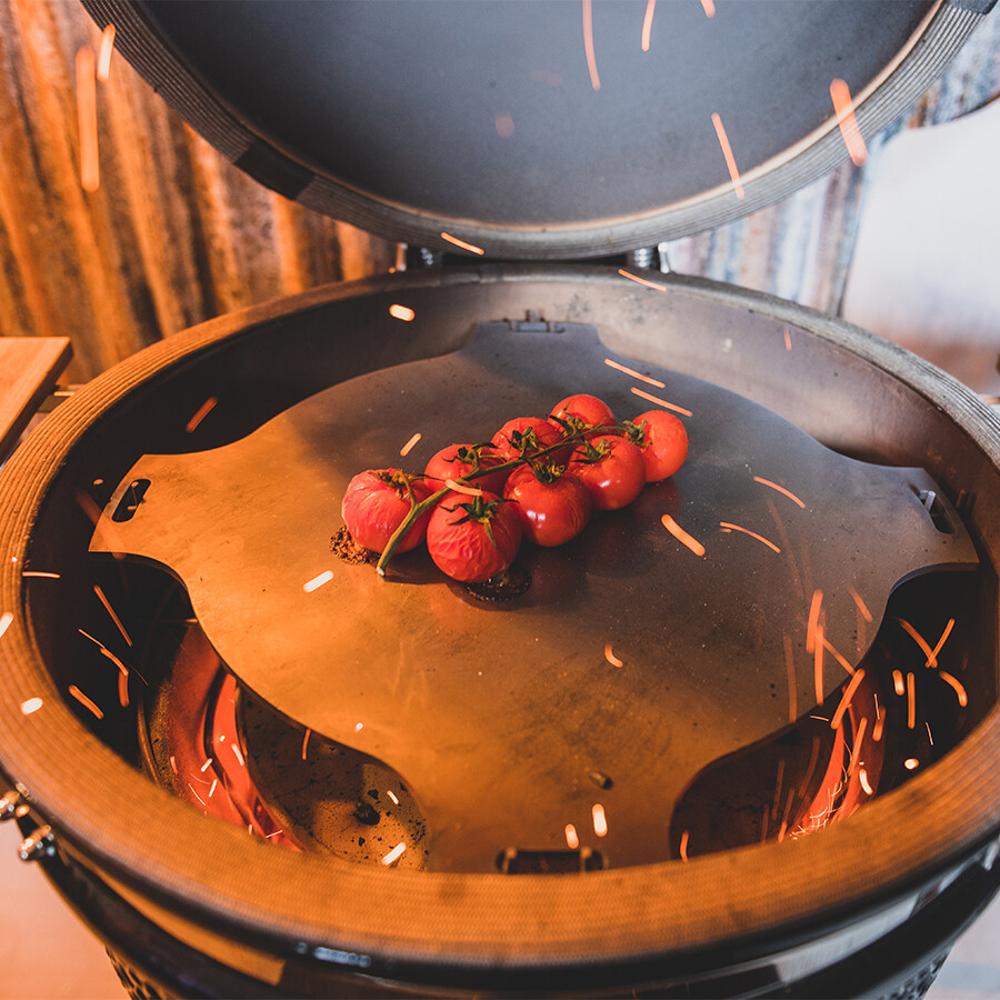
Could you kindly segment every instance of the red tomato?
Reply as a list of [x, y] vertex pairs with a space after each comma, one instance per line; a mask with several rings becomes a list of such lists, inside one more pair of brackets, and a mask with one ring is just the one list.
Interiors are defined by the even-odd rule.
[[565, 466], [550, 464], [542, 464], [537, 470], [527, 465], [519, 467], [511, 473], [504, 490], [504, 497], [512, 501], [511, 506], [519, 515], [525, 535], [538, 545], [550, 547], [561, 545], [578, 535], [589, 521], [592, 505], [590, 495], [582, 482], [565, 473]]
[[641, 450], [645, 468], [646, 482], [658, 482], [671, 476], [679, 470], [685, 461], [688, 450], [688, 436], [683, 423], [672, 414], [662, 410], [651, 410], [640, 415], [631, 422], [637, 431], [630, 431], [629, 437]]
[[562, 436], [560, 431], [549, 421], [533, 417], [521, 417], [506, 422], [493, 437], [492, 442], [505, 461], [516, 459], [525, 455], [529, 456], [559, 443]]
[[[381, 552], [392, 534], [410, 512], [413, 501], [420, 502], [430, 494], [421, 480], [416, 480], [397, 469], [366, 470], [354, 476], [348, 485], [342, 501], [342, 515], [346, 526], [355, 542], [369, 549]], [[405, 552], [419, 545], [425, 535], [430, 512], [413, 524], [398, 546], [397, 552]]]
[[569, 465], [570, 474], [581, 481], [590, 494], [595, 508], [603, 510], [618, 509], [627, 505], [637, 498], [645, 483], [645, 468], [641, 450], [627, 438], [610, 435], [600, 435], [576, 447]]
[[609, 406], [599, 398], [588, 394], [575, 394], [565, 398], [555, 406], [549, 419], [565, 433], [567, 423], [573, 430], [582, 430], [595, 427], [603, 427], [617, 423], [615, 417]]
[[505, 503], [497, 495], [484, 492], [479, 498], [456, 492], [450, 492], [443, 497], [432, 512], [427, 529], [427, 544], [432, 559], [442, 572], [454, 579], [464, 582], [482, 582], [507, 569], [516, 557], [522, 534], [520, 520], [512, 504]]
[[[428, 478], [425, 484], [429, 492], [435, 492], [443, 487], [447, 479], [458, 480], [462, 477], [503, 463], [505, 460], [497, 450], [490, 445], [452, 444], [438, 451], [427, 463], [424, 473]], [[505, 470], [476, 480], [473, 486], [494, 493], [501, 492], [509, 470]]]

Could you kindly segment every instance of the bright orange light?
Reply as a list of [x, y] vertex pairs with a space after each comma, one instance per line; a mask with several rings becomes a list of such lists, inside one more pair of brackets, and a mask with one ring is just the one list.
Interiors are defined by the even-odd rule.
[[848, 674], [853, 676], [855, 673], [855, 668], [839, 651], [829, 640], [824, 633], [823, 640], [826, 650], [832, 654], [837, 661]]
[[880, 742], [882, 737], [885, 721], [885, 712], [877, 716], [873, 731], [872, 737], [874, 742]]
[[859, 769], [858, 776], [859, 774], [859, 781], [866, 794], [870, 796], [874, 794], [874, 791], [870, 783], [865, 767], [861, 766]]
[[762, 543], [777, 554], [781, 554], [781, 549], [770, 540], [756, 532], [731, 522], [720, 521], [720, 528], [739, 532], [747, 535]]
[[115, 24], [107, 24], [102, 33], [97, 64], [96, 79], [103, 82], [109, 80], [111, 58], [116, 34]]
[[683, 862], [688, 862], [689, 859], [688, 854], [689, 832], [688, 830], [684, 830], [681, 835], [679, 847], [679, 853]]
[[395, 863], [404, 853], [406, 849], [405, 843], [401, 842], [396, 845], [381, 859], [381, 863], [387, 867]]
[[911, 637], [925, 655], [926, 661], [925, 665], [929, 667], [937, 667], [936, 655], [927, 642], [911, 623], [901, 618], [897, 620], [901, 626]]
[[714, 0], [701, 0], [701, 4], [705, 13], [708, 18], [714, 18], [716, 11]]
[[866, 622], [870, 623], [874, 620], [872, 614], [866, 603], [858, 592], [852, 588], [849, 588], [849, 592], [859, 612]]
[[88, 192], [97, 192], [100, 182], [99, 168], [95, 56], [91, 48], [87, 46], [77, 50], [75, 63], [79, 153], [80, 157], [80, 182], [83, 189]]
[[301, 758], [304, 762], [307, 758], [309, 741], [312, 733], [312, 729], [307, 728], [304, 733], [304, 734], [301, 746]]
[[303, 585], [303, 590], [307, 593], [313, 592], [333, 579], [334, 575], [332, 570], [325, 570], [312, 579], [307, 582]]
[[791, 335], [789, 329], [785, 328], [783, 332], [784, 336], [785, 349], [789, 352], [792, 350], [792, 344]]
[[565, 827], [564, 832], [567, 845], [570, 850], [574, 850], [578, 849], [580, 842], [575, 826], [572, 824], [567, 824]]
[[23, 715], [28, 716], [39, 710], [43, 707], [43, 700], [39, 697], [34, 697], [22, 702], [20, 708]]
[[401, 457], [407, 456], [421, 439], [423, 435], [419, 432], [415, 432], [408, 440], [401, 449], [399, 453]]
[[943, 670], [939, 672], [939, 677], [955, 690], [960, 707], [966, 708], [968, 704], [968, 698], [966, 690], [960, 681], [948, 672]]
[[133, 642], [129, 634], [100, 586], [95, 584], [93, 588], [95, 593], [121, 634], [126, 643], [129, 647], [133, 647]]
[[604, 363], [608, 366], [623, 373], [646, 383], [660, 389], [666, 388], [665, 384], [661, 381], [641, 373], [617, 362], [609, 358], [605, 358]]
[[631, 393], [641, 398], [684, 416], [690, 417], [694, 415], [690, 410], [653, 395], [633, 386], [630, 389]]
[[592, 0], [582, 0], [583, 40], [586, 59], [591, 85], [594, 91], [600, 91], [601, 83], [597, 67], [594, 46], [593, 33]]
[[592, 815], [594, 831], [597, 837], [602, 838], [607, 835], [608, 829], [607, 817], [602, 803], [595, 803], [592, 808]]
[[907, 686], [907, 728], [911, 730], [915, 729], [916, 715], [915, 676], [912, 672], [908, 672], [906, 676]]
[[609, 642], [605, 644], [604, 651], [604, 655], [608, 663], [616, 668], [620, 668], [624, 666], [624, 662], [614, 654], [611, 643]]
[[684, 545], [697, 556], [702, 557], [705, 555], [705, 548], [701, 543], [679, 526], [670, 515], [666, 514], [661, 517], [661, 522], [671, 535]]
[[104, 713], [94, 702], [75, 685], [70, 684], [68, 688], [69, 694], [88, 710], [99, 720], [104, 719]]
[[940, 638], [932, 651], [930, 661], [927, 666], [937, 665], [937, 657], [951, 633], [955, 625], [955, 619], [949, 618]]
[[858, 726], [848, 766], [848, 775], [853, 774], [859, 760], [864, 737], [868, 723], [868, 717], [862, 717]]
[[908, 758], [904, 762], [904, 767], [908, 770], [914, 770], [918, 767], [920, 762], [917, 758], [912, 757]]
[[663, 293], [667, 291], [665, 286], [633, 274], [623, 268], [619, 268], [617, 273], [621, 276], [653, 290]]
[[823, 592], [817, 588], [812, 595], [807, 621], [806, 642], [806, 648], [807, 652], [813, 652], [815, 648], [815, 639], [823, 597]]
[[854, 112], [854, 103], [848, 85], [844, 80], [838, 78], [831, 81], [830, 88], [831, 98], [843, 139], [853, 163], [857, 166], [863, 165], [867, 158], [867, 149], [856, 120]]
[[798, 496], [786, 488], [772, 481], [756, 475], [752, 477], [754, 482], [768, 487], [778, 492], [786, 497], [801, 508], [805, 509], [806, 505]]
[[442, 231], [439, 236], [444, 240], [460, 248], [478, 255], [484, 255], [486, 251], [482, 248], [453, 236], [446, 232]]
[[396, 303], [391, 305], [388, 310], [389, 314], [394, 318], [398, 319], [405, 322], [410, 322], [414, 320], [415, 316], [415, 311], [411, 308], [401, 304]]
[[898, 696], [903, 696], [905, 692], [904, 680], [902, 671], [898, 669], [894, 669], [892, 673], [895, 694]]
[[647, 4], [643, 22], [641, 40], [641, 51], [646, 52], [650, 51], [651, 37], [651, 33], [655, 11], [656, 0], [647, 0]]
[[215, 407], [219, 401], [216, 397], [209, 397], [192, 416], [185, 426], [188, 433], [193, 433], [200, 424]]
[[127, 708], [129, 704], [128, 677], [127, 673], [119, 672], [117, 678], [118, 694], [119, 702], [122, 708]]
[[842, 698], [835, 711], [830, 724], [832, 729], [837, 730], [842, 723], [843, 717], [853, 698], [865, 675], [864, 668], [857, 670], [845, 689]]
[[713, 111], [711, 117], [725, 160], [737, 198], [741, 200], [745, 197], [745, 193], [732, 149], [726, 131], [719, 114]]
[[62, 579], [61, 574], [53, 572], [41, 571], [30, 571], [26, 570], [22, 572], [22, 577], [31, 578]]

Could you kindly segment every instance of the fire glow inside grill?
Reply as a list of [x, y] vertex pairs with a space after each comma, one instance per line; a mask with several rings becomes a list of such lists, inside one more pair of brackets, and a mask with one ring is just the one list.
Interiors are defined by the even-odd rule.
[[[673, 69], [633, 68], [638, 48], [625, 30], [644, 5], [583, 6], [584, 72], [577, 5], [419, 5], [125, 4], [87, 0], [97, 22], [115, 21], [121, 51], [223, 151], [260, 180], [305, 202], [411, 241], [477, 258], [308, 293], [207, 323], [138, 354], [80, 391], [23, 444], [2, 475], [0, 610], [14, 608], [2, 647], [0, 762], [15, 784], [6, 804], [64, 892], [101, 931], [135, 980], [167, 994], [246, 995], [467, 991], [801, 996], [923, 990], [956, 934], [996, 891], [1000, 734], [997, 706], [998, 419], [970, 393], [928, 364], [833, 319], [752, 292], [647, 270], [526, 259], [602, 256], [728, 219], [817, 175], [843, 153], [838, 123], [808, 97], [770, 130], [770, 78], [754, 69], [780, 58], [806, 81], [849, 78], [862, 133], [876, 129], [923, 87], [982, 15], [964, 4], [765, 5], [753, 27], [738, 12], [723, 32], [750, 32], [744, 92], [718, 119], [748, 168], [730, 182], [714, 133], [695, 130], [733, 85], [708, 73], [708, 93], [654, 112], [638, 95], [706, 61], [696, 24], [667, 9]], [[420, 464], [455, 436], [486, 441], [506, 418], [547, 409], [570, 391], [596, 392], [624, 417], [663, 403], [686, 413], [692, 449], [685, 469], [560, 549], [522, 551], [518, 592], [498, 600], [444, 579], [419, 552], [394, 560], [387, 580], [330, 552], [345, 483], [361, 468]], [[524, 97], [526, 151], [457, 144], [487, 91], [507, 84], [512, 102], [540, 68], [564, 79], [551, 99]], [[667, 180], [642, 166], [666, 157], [683, 135], [689, 148]], [[284, 70], [261, 89], [249, 69], [265, 50]], [[335, 74], [311, 40], [336, 36]], [[561, 114], [567, 126], [541, 147], [537, 136]], [[586, 154], [571, 125], [588, 122]]]

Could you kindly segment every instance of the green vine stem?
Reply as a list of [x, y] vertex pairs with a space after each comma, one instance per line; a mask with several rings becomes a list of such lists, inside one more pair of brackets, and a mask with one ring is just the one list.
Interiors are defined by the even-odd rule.
[[[536, 462], [550, 454], [585, 440], [591, 435], [614, 433], [622, 433], [626, 422], [619, 424], [604, 425], [597, 427], [582, 429], [566, 436], [559, 443], [534, 453], [529, 457], [522, 456], [501, 464], [480, 469], [466, 476], [454, 479], [456, 483], [467, 485], [480, 478], [525, 464]], [[394, 555], [400, 541], [406, 534], [411, 526], [426, 512], [434, 507], [451, 489], [446, 486], [419, 502], [412, 501], [411, 510], [389, 538], [379, 558], [376, 568], [378, 575], [385, 578], [387, 565]]]

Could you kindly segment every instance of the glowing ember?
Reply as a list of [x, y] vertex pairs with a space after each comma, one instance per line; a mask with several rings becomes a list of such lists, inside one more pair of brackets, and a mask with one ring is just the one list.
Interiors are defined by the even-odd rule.
[[188, 433], [193, 433], [202, 422], [218, 403], [217, 397], [209, 397], [193, 415], [185, 426]]
[[103, 29], [97, 62], [96, 79], [103, 82], [109, 80], [111, 58], [116, 34], [115, 24], [109, 24]]
[[840, 727], [843, 717], [853, 698], [865, 675], [864, 669], [858, 669], [847, 685], [840, 702], [831, 720], [831, 728], [836, 730]]
[[609, 642], [605, 644], [604, 651], [604, 656], [608, 663], [617, 668], [620, 668], [624, 666], [624, 662], [614, 654], [611, 643]]
[[99, 168], [95, 56], [93, 50], [88, 46], [77, 50], [75, 62], [78, 137], [80, 152], [80, 182], [83, 189], [88, 192], [97, 192], [100, 182]]
[[391, 304], [388, 311], [392, 317], [405, 322], [412, 322], [415, 317], [415, 311], [411, 308], [401, 304]]
[[400, 450], [399, 454], [403, 457], [407, 456], [421, 439], [423, 435], [419, 432], [415, 432]]
[[392, 790], [388, 790], [387, 793], [388, 798], [392, 801], [394, 805], [399, 805], [399, 799]]
[[664, 514], [661, 518], [661, 522], [670, 534], [684, 545], [698, 557], [703, 557], [705, 554], [705, 548], [699, 541], [689, 534], [668, 514]]
[[218, 778], [213, 779], [213, 780], [208, 793], [208, 797], [211, 798], [214, 794], [218, 785]]
[[798, 496], [786, 488], [772, 481], [756, 475], [752, 477], [754, 482], [770, 488], [778, 492], [786, 497], [801, 508], [805, 509], [806, 505]]
[[234, 755], [236, 758], [238, 763], [241, 767], [245, 767], [245, 759], [239, 747], [235, 743], [231, 743], [230, 746]]
[[900, 625], [914, 641], [925, 655], [926, 659], [926, 666], [937, 666], [936, 655], [927, 642], [911, 623], [903, 619], [897, 619]]
[[629, 376], [658, 388], [662, 389], [666, 388], [665, 384], [661, 381], [641, 373], [617, 362], [609, 358], [605, 358], [604, 363], [608, 366]]
[[653, 290], [664, 293], [667, 291], [665, 286], [633, 274], [623, 268], [619, 268], [617, 273], [621, 276]]
[[592, 808], [592, 815], [594, 831], [597, 837], [602, 838], [607, 835], [608, 829], [607, 817], [602, 803], [595, 803]]
[[708, 18], [714, 18], [716, 10], [714, 0], [701, 0], [701, 4], [705, 13]]
[[949, 685], [956, 693], [960, 707], [965, 708], [968, 704], [968, 698], [966, 690], [960, 681], [948, 672], [943, 670], [939, 672], [939, 677]]
[[209, 757], [204, 762], [200, 767], [201, 773], [205, 773], [209, 767], [213, 764], [213, 758]]
[[817, 589], [813, 593], [807, 618], [806, 647], [807, 652], [813, 652], [816, 644], [816, 633], [820, 618], [820, 614], [823, 597], [823, 592]]
[[789, 706], [789, 723], [794, 723], [797, 717], [797, 685], [792, 642], [788, 635], [783, 635], [783, 642], [786, 664]]
[[951, 633], [955, 625], [955, 619], [950, 618], [947, 623], [943, 631], [941, 636], [932, 651], [930, 659], [926, 666], [937, 666], [937, 657]]
[[187, 783], [188, 787], [194, 796], [203, 806], [207, 806], [207, 803], [203, 800], [194, 787], [191, 783]]
[[363, 722], [359, 722], [355, 724], [355, 732], [361, 732], [364, 727], [364, 726]]
[[770, 540], [754, 531], [733, 523], [721, 521], [719, 527], [725, 530], [739, 532], [747, 535], [762, 543], [776, 553], [780, 555], [781, 549]]
[[574, 850], [578, 849], [580, 842], [575, 826], [572, 824], [567, 824], [564, 829], [565, 837], [567, 845], [570, 850]]
[[858, 592], [852, 588], [849, 588], [849, 592], [859, 612], [866, 622], [871, 623], [873, 620], [873, 616], [866, 603]]
[[898, 696], [903, 696], [905, 692], [904, 680], [902, 672], [898, 669], [894, 669], [892, 673], [895, 694]]
[[326, 570], [304, 584], [302, 589], [307, 593], [311, 593], [332, 580], [334, 575], [332, 570]]
[[840, 130], [852, 162], [857, 166], [861, 166], [867, 159], [867, 151], [865, 143], [857, 124], [854, 112], [854, 103], [848, 85], [844, 80], [838, 78], [831, 81], [830, 88], [830, 93]]
[[884, 713], [877, 716], [873, 730], [872, 737], [874, 742], [880, 742], [882, 737], [885, 721], [885, 715]]
[[75, 685], [70, 684], [68, 688], [69, 694], [88, 710], [99, 720], [104, 719], [104, 713], [94, 702]]
[[920, 762], [917, 758], [911, 757], [904, 760], [904, 767], [908, 770], [914, 770], [918, 767]]
[[169, 758], [169, 761], [172, 772], [176, 775], [178, 774], [178, 769], [175, 756], [171, 755]]
[[118, 672], [117, 680], [117, 684], [119, 703], [122, 708], [127, 708], [129, 704], [128, 677], [127, 673]]
[[737, 198], [741, 200], [746, 196], [743, 188], [740, 176], [729, 140], [719, 113], [713, 112], [711, 117], [725, 160]]
[[61, 579], [61, 574], [52, 572], [38, 571], [26, 571], [28, 570], [22, 572], [22, 577], [55, 579]]
[[821, 704], [824, 699], [824, 655], [825, 645], [823, 641], [823, 626], [819, 624], [816, 628], [816, 634], [817, 640], [814, 646], [814, 679], [816, 699], [817, 704]]
[[927, 733], [929, 742], [932, 747], [934, 746], [934, 741], [932, 732], [931, 727], [929, 721], [925, 721], [925, 726]]
[[650, 51], [651, 33], [655, 11], [656, 0], [647, 0], [647, 4], [643, 21], [641, 41], [641, 51], [646, 52]]
[[867, 772], [864, 766], [861, 766], [858, 771], [859, 781], [866, 794], [870, 796], [874, 794], [874, 791], [870, 783]]
[[594, 91], [600, 91], [601, 83], [597, 67], [593, 39], [592, 6], [592, 0], [582, 0], [583, 39], [586, 59], [591, 85]]
[[13, 621], [14, 617], [11, 612], [5, 612], [0, 615], [0, 639], [6, 633]]
[[303, 761], [307, 759], [309, 741], [312, 733], [311, 729], [307, 728], [304, 734], [301, 747], [301, 758]]
[[392, 865], [399, 860], [405, 852], [406, 848], [405, 843], [401, 842], [394, 847], [381, 859], [381, 863], [387, 867]]
[[478, 497], [483, 495], [483, 491], [477, 488], [458, 483], [449, 477], [445, 481], [445, 485], [448, 489], [474, 497]]
[[95, 593], [116, 626], [129, 647], [133, 647], [133, 642], [128, 632], [119, 617], [114, 610], [104, 592], [100, 586], [95, 584], [93, 588]]
[[784, 334], [784, 342], [786, 351], [789, 352], [792, 350], [792, 344], [791, 335], [789, 329], [785, 328], [783, 332]]
[[906, 676], [907, 702], [907, 728], [911, 730], [915, 728], [916, 716], [915, 684], [915, 676], [912, 672], [908, 672]]
[[630, 391], [635, 395], [648, 401], [685, 416], [690, 417], [693, 415], [691, 411], [685, 408], [648, 393], [636, 387], [631, 387]]
[[444, 240], [460, 248], [481, 256], [485, 254], [485, 250], [482, 248], [462, 240], [443, 231], [442, 231], [439, 236]]
[[21, 703], [20, 709], [23, 715], [28, 716], [40, 710], [43, 706], [43, 700], [39, 697], [33, 697]]
[[688, 854], [689, 832], [688, 830], [684, 830], [681, 835], [679, 847], [679, 853], [683, 862], [688, 862], [689, 859]]
[[858, 763], [865, 733], [868, 723], [867, 717], [862, 717], [859, 724], [848, 766], [848, 775], [853, 774]]
[[508, 113], [503, 113], [495, 115], [495, 126], [497, 134], [500, 138], [507, 139], [514, 135], [515, 127], [512, 116]]

